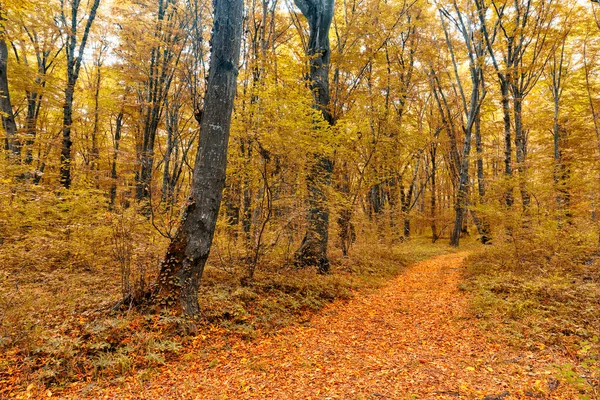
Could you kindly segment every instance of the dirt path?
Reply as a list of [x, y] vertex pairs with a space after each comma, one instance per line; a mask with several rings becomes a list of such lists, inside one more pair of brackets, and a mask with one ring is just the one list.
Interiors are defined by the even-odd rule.
[[276, 336], [263, 338], [248, 342], [241, 341], [225, 343], [221, 348], [207, 347], [210, 340], [200, 338], [180, 362], [167, 365], [161, 374], [147, 382], [133, 379], [98, 392], [92, 386], [86, 396], [113, 398], [245, 399], [249, 398], [272, 399], [481, 399], [488, 395], [488, 399], [541, 398], [571, 399], [576, 397], [564, 383], [555, 388], [550, 371], [553, 364], [562, 362], [554, 354], [541, 352], [533, 353], [511, 351], [489, 339], [467, 313], [467, 297], [456, 289], [465, 252], [441, 256], [416, 264], [386, 286], [370, 295], [357, 297], [349, 302], [334, 303], [312, 319], [309, 324], [285, 329]]

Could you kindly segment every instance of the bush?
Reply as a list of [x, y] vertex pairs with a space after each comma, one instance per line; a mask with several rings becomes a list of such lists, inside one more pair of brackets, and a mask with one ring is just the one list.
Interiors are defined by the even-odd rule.
[[[473, 292], [472, 311], [485, 325], [492, 325], [498, 330], [515, 346], [532, 350], [540, 350], [552, 345], [560, 352], [566, 351], [574, 360], [574, 365], [559, 366], [560, 375], [564, 378], [571, 374], [578, 377], [594, 375], [590, 360], [598, 361], [598, 348], [588, 344], [597, 342], [597, 334], [600, 330], [600, 314], [597, 309], [600, 302], [600, 262], [596, 232], [590, 227], [567, 227], [560, 229], [550, 224], [536, 229], [512, 231], [498, 244], [469, 258], [467, 262], [467, 283], [464, 288]], [[598, 383], [597, 379], [584, 379], [588, 384], [583, 393], [592, 393], [598, 390]], [[580, 389], [586, 386], [579, 382]]]

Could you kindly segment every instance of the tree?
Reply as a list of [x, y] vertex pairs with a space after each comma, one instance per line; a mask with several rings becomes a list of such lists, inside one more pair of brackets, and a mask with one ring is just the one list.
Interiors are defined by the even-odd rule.
[[[441, 7], [439, 11], [446, 40], [451, 56], [454, 74], [462, 108], [461, 124], [464, 135], [464, 141], [458, 165], [458, 184], [455, 205], [455, 222], [450, 241], [451, 246], [458, 246], [468, 203], [469, 165], [473, 129], [479, 116], [482, 101], [486, 94], [484, 86], [482, 60], [484, 53], [484, 45], [482, 36], [479, 31], [476, 13], [469, 10], [470, 3], [463, 7], [466, 11], [461, 10], [456, 0], [452, 0], [451, 11]], [[457, 55], [455, 51], [445, 19], [450, 21], [462, 39], [467, 53], [470, 79], [470, 94], [468, 97], [458, 69]]]
[[568, 138], [568, 134], [564, 119], [561, 115], [561, 101], [563, 94], [570, 67], [570, 61], [565, 51], [570, 30], [568, 28], [559, 41], [560, 46], [559, 50], [553, 53], [548, 66], [551, 83], [549, 87], [552, 96], [553, 106], [553, 141], [554, 171], [554, 182], [556, 189], [556, 201], [559, 214], [557, 219], [566, 219], [568, 223], [571, 219], [570, 204], [570, 200], [571, 196], [569, 186], [569, 177], [570, 173], [566, 155], [566, 149]]
[[[528, 134], [523, 122], [523, 103], [538, 81], [550, 56], [556, 49], [554, 43], [547, 38], [555, 21], [557, 3], [553, 1], [515, 0], [513, 4], [505, 0], [491, 0], [490, 4], [494, 11], [496, 18], [493, 28], [487, 26], [486, 16], [488, 8], [483, 0], [476, 0], [476, 3], [486, 45], [501, 86], [505, 131], [505, 175], [511, 177], [513, 171], [512, 162], [511, 126], [509, 98], [512, 94], [512, 112], [514, 127], [514, 141], [516, 168], [523, 209], [527, 211], [531, 201], [531, 196], [526, 187]], [[509, 207], [513, 204], [512, 189], [509, 189], [506, 195], [506, 203]], [[502, 67], [498, 62], [500, 53], [504, 64]], [[495, 43], [497, 38], [500, 43]]]
[[[87, 42], [93, 22], [100, 4], [100, 0], [94, 0], [89, 9], [80, 42], [79, 43], [78, 30], [81, 20], [79, 15], [81, 3], [81, 0], [61, 0], [61, 21], [63, 26], [66, 45], [67, 65], [67, 85], [65, 91], [65, 101], [63, 107], [63, 120], [60, 177], [61, 185], [68, 189], [71, 185], [72, 181], [71, 170], [72, 157], [71, 150], [72, 145], [71, 132], [73, 121], [73, 107], [75, 88], [79, 75]], [[70, 16], [68, 18], [66, 12], [69, 12]], [[71, 9], [66, 9], [69, 4]]]
[[6, 21], [5, 12], [0, 2], [0, 111], [2, 114], [2, 125], [6, 135], [5, 147], [14, 157], [18, 156], [20, 151], [18, 141], [16, 137], [17, 130], [11, 102], [8, 84], [7, 70], [8, 52], [5, 35], [5, 25]]
[[[187, 20], [179, 15], [179, 9], [175, 4], [175, 0], [159, 0], [156, 15], [156, 19], [153, 23], [153, 35], [150, 39], [149, 59], [143, 58], [144, 63], [141, 67], [144, 75], [143, 81], [138, 93], [141, 112], [142, 133], [137, 150], [140, 167], [136, 174], [136, 200], [149, 200], [151, 196], [151, 187], [154, 164], [155, 143], [157, 139], [158, 128], [163, 116], [165, 106], [180, 58], [188, 37], [183, 35], [182, 31], [186, 26]], [[135, 50], [133, 63], [139, 63], [139, 56]], [[138, 30], [136, 34], [141, 34]]]
[[228, 143], [238, 70], [239, 53], [241, 42], [243, 10], [243, 0], [214, 0], [214, 24], [211, 43], [212, 47], [207, 86], [200, 126], [201, 132], [195, 164], [191, 192], [178, 229], [171, 241], [160, 267], [157, 290], [157, 298], [159, 302], [172, 308], [180, 309], [183, 314], [189, 317], [195, 317], [199, 314], [198, 295], [199, 283], [208, 257], [213, 239], [225, 181]]
[[[306, 49], [306, 54], [309, 59], [309, 86], [313, 94], [315, 108], [320, 111], [323, 119], [330, 127], [334, 122], [330, 107], [329, 78], [330, 51], [329, 32], [332, 21], [334, 9], [334, 0], [294, 0], [297, 6], [308, 21], [310, 33]], [[316, 265], [320, 274], [329, 272], [330, 267], [327, 255], [329, 212], [325, 190], [331, 183], [331, 176], [333, 169], [332, 159], [323, 154], [314, 154], [315, 159], [306, 178], [309, 196], [308, 226], [301, 244], [295, 255], [297, 265], [302, 266]]]
[[[55, 20], [57, 9], [56, 4], [32, 4], [26, 1], [22, 6], [14, 9], [14, 18], [17, 23], [13, 28], [13, 37], [11, 41], [12, 49], [18, 64], [27, 71], [27, 79], [22, 82], [26, 97], [26, 108], [25, 121], [22, 123], [24, 136], [20, 144], [21, 152], [25, 151], [24, 158], [25, 164], [32, 164], [34, 160], [34, 148], [39, 128], [38, 123], [42, 110], [42, 104], [47, 92], [47, 83], [53, 69], [57, 65], [56, 61], [64, 49], [64, 43], [59, 45], [61, 37], [60, 27], [56, 25]], [[40, 170], [36, 170], [33, 181], [41, 179]], [[30, 62], [31, 55], [35, 59], [35, 63]]]

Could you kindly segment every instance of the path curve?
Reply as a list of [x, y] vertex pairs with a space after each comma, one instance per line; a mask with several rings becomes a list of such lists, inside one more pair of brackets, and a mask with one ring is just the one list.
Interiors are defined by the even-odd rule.
[[[560, 361], [555, 354], [518, 352], [491, 340], [468, 313], [468, 296], [458, 290], [462, 263], [468, 253], [463, 252], [439, 256], [413, 265], [383, 288], [368, 295], [359, 295], [348, 302], [334, 302], [305, 325], [286, 328], [275, 336], [231, 343], [220, 349], [205, 348], [201, 338], [183, 359], [170, 365], [155, 379], [142, 383], [135, 379], [106, 390], [101, 394], [107, 398], [238, 399], [481, 399], [487, 396], [491, 399], [555, 398], [560, 399], [576, 398], [565, 384], [554, 390], [550, 373], [552, 365]], [[100, 392], [93, 396], [100, 399]]]

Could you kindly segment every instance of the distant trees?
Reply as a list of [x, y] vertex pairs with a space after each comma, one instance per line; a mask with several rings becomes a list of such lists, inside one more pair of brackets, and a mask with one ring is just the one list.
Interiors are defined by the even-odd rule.
[[[208, 0], [127, 0], [115, 2], [68, 0], [4, 0], [0, 14], [0, 98], [5, 175], [13, 181], [46, 193], [66, 187], [105, 199], [110, 212], [121, 213], [128, 208], [172, 243], [161, 266], [160, 293], [188, 315], [198, 312], [192, 300], [214, 237], [216, 263], [244, 274], [242, 281], [250, 285], [263, 260], [279, 265], [314, 267], [321, 273], [331, 272], [332, 261], [350, 255], [353, 248], [376, 242], [392, 244], [424, 235], [458, 244], [472, 232], [485, 244], [550, 224], [564, 230], [597, 213], [598, 157], [599, 131], [600, 44], [596, 19], [579, 17], [598, 10], [596, 4], [534, 0], [454, 0], [395, 2], [380, 0], [349, 1], [335, 4], [332, 0], [296, 0], [297, 12], [278, 0], [254, 0], [247, 3], [241, 30], [239, 63], [230, 52], [223, 55], [238, 70], [240, 89], [233, 98], [233, 73], [212, 59], [226, 47], [210, 43], [208, 30], [231, 29], [233, 13], [221, 27], [211, 14], [230, 6], [237, 10], [237, 0], [216, 7]], [[216, 126], [230, 127], [232, 145], [227, 147], [227, 135], [217, 133]], [[216, 75], [207, 80], [209, 65], [214, 65]], [[177, 216], [181, 208], [187, 210], [182, 224]], [[224, 207], [219, 210], [221, 187]]]

